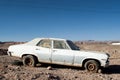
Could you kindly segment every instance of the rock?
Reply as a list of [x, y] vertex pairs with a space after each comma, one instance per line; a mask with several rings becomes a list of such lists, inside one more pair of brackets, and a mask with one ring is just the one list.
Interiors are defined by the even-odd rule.
[[52, 70], [52, 67], [50, 66], [47, 67], [48, 70]]
[[102, 70], [100, 69], [99, 68], [98, 73], [102, 73]]
[[32, 79], [36, 79], [40, 77], [40, 74], [35, 74], [32, 78]]
[[75, 79], [79, 77], [77, 76], [75, 76]]
[[5, 80], [5, 77], [1, 75], [0, 76], [0, 80]]
[[48, 76], [48, 80], [60, 80], [59, 76], [55, 76], [55, 75], [49, 73]]

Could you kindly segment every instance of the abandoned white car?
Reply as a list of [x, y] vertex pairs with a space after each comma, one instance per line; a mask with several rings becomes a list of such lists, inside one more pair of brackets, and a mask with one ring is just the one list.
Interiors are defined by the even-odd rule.
[[87, 70], [91, 72], [96, 72], [102, 67], [104, 68], [108, 66], [109, 64], [109, 58], [110, 56], [106, 53], [95, 52], [81, 51], [72, 41], [63, 39], [51, 38], [36, 38], [29, 42], [22, 44], [17, 45], [13, 45], [8, 48], [8, 55], [10, 56], [14, 56], [22, 58], [24, 66], [36, 66], [37, 63], [44, 63], [57, 64], [70, 66], [83, 67]]

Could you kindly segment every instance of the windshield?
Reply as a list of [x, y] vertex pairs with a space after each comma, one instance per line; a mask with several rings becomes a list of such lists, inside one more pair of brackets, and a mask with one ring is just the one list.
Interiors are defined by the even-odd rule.
[[78, 46], [75, 45], [72, 41], [68, 40], [67, 41], [68, 44], [72, 50], [80, 50]]

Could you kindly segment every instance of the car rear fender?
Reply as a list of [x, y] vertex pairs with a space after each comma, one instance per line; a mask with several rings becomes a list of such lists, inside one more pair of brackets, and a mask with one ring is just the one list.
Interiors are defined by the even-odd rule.
[[33, 54], [24, 54], [20, 57], [23, 58], [24, 56], [31, 55], [34, 57], [35, 57], [35, 58], [38, 63], [38, 59], [37, 55]]

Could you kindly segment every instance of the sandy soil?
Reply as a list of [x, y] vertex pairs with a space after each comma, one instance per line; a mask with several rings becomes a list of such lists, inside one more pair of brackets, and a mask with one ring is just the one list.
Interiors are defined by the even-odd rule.
[[120, 80], [119, 77], [120, 79], [120, 46], [113, 46], [109, 44], [111, 43], [105, 42], [106, 43], [96, 42], [75, 42], [81, 49], [82, 50], [87, 50], [92, 51], [92, 50], [96, 51], [105, 52], [109, 53], [111, 57], [110, 58], [110, 66], [107, 68], [102, 70], [102, 73], [91, 73], [86, 71], [81, 68], [77, 68], [64, 66], [52, 65], [44, 64], [46, 65], [39, 65], [39, 63], [37, 67], [24, 67], [20, 59], [6, 55], [6, 52], [9, 45], [16, 44], [14, 43], [9, 43], [0, 44], [0, 80]]

